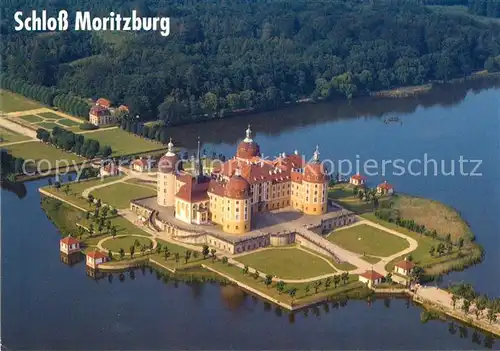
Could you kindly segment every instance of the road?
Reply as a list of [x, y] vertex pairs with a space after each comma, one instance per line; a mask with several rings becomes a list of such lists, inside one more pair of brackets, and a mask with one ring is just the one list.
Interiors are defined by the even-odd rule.
[[8, 120], [4, 117], [0, 117], [0, 126], [10, 130], [19, 134], [27, 136], [33, 139], [36, 139], [36, 131], [27, 128], [15, 123]]

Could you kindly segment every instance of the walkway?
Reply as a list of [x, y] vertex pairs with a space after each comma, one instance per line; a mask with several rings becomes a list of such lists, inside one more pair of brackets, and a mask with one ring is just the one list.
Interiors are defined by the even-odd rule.
[[[153, 242], [153, 246], [152, 250], [155, 250], [158, 245], [158, 243], [155, 237], [150, 237], [145, 235], [133, 234], [127, 234], [125, 235], [119, 235], [115, 236], [115, 238], [109, 236], [102, 239], [96, 245], [98, 249], [104, 252], [108, 252], [108, 249], [105, 248], [101, 245], [106, 241], [111, 240], [123, 237], [136, 237], [145, 238], [150, 240]], [[119, 254], [119, 252], [112, 251], [113, 254]], [[130, 253], [125, 253], [126, 256], [130, 256]]]
[[35, 109], [22, 111], [7, 113], [6, 115], [9, 117], [19, 117], [29, 115], [34, 115], [44, 113], [52, 113], [61, 116], [61, 119], [64, 118], [71, 120], [75, 122], [81, 123], [85, 122], [83, 120], [67, 114], [63, 112], [47, 108], [37, 108], [39, 109]]
[[112, 182], [108, 182], [101, 184], [96, 185], [85, 189], [82, 193], [82, 197], [86, 199], [90, 193], [96, 189], [112, 185], [118, 183], [120, 183], [126, 180], [131, 178], [130, 176], [126, 176]]
[[2, 148], [8, 146], [19, 144], [26, 143], [34, 142], [36, 141], [31, 139], [29, 140], [25, 140], [13, 142], [8, 142], [0, 144], [0, 148], [1, 146]]
[[16, 123], [12, 122], [8, 120], [4, 117], [0, 117], [0, 126], [10, 130], [19, 134], [27, 136], [33, 139], [36, 139], [36, 131], [20, 125]]

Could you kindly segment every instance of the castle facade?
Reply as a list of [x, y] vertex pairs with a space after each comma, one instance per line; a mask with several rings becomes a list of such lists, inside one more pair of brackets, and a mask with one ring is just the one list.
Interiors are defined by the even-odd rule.
[[283, 153], [271, 160], [262, 156], [259, 145], [252, 139], [250, 125], [246, 131], [246, 136], [238, 146], [234, 157], [213, 167], [208, 174], [204, 172], [200, 152], [200, 144], [198, 140], [198, 151], [191, 172], [184, 171], [178, 157], [173, 150], [172, 141], [168, 145], [168, 152], [159, 160], [157, 178], [157, 204], [162, 207], [170, 207], [174, 209], [175, 218], [186, 223], [200, 225], [211, 223], [219, 225], [224, 232], [231, 234], [243, 234], [252, 230], [252, 217], [255, 213], [289, 207], [309, 215], [321, 215], [327, 212], [327, 196], [329, 177], [320, 160], [318, 146], [314, 152], [312, 159], [308, 161], [301, 157], [297, 151], [289, 155]]

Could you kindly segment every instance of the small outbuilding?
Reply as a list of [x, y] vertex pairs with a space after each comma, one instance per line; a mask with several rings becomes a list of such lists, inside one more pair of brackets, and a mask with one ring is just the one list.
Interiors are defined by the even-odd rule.
[[405, 258], [406, 259], [395, 264], [394, 268], [394, 272], [408, 277], [411, 273], [415, 266], [415, 264]]
[[139, 172], [144, 172], [148, 170], [149, 166], [148, 160], [144, 158], [140, 158], [133, 161], [131, 165], [132, 170]]
[[349, 183], [356, 186], [364, 186], [366, 182], [366, 177], [363, 176], [358, 173], [350, 177], [350, 179]]
[[394, 187], [386, 181], [384, 181], [384, 182], [378, 185], [377, 188], [377, 193], [380, 194], [388, 194], [390, 195], [394, 193]]
[[384, 277], [384, 276], [380, 274], [372, 269], [370, 270], [365, 272], [359, 275], [359, 281], [363, 282], [363, 283], [367, 284], [368, 287], [372, 288], [372, 287], [381, 283]]
[[80, 252], [81, 250], [80, 245], [80, 241], [74, 238], [70, 235], [60, 240], [60, 252], [65, 253], [63, 254], [69, 255], [73, 253]]
[[100, 251], [95, 250], [88, 253], [87, 252], [86, 259], [86, 265], [90, 268], [95, 269], [99, 266], [97, 265], [104, 263], [108, 261], [108, 256]]

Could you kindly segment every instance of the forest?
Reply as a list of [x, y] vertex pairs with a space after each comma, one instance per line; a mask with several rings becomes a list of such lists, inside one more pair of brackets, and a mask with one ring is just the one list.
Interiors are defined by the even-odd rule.
[[[13, 13], [19, 9], [26, 10], [43, 7], [38, 0], [5, 0], [0, 28], [2, 37], [0, 47], [1, 71], [19, 88], [24, 83], [24, 89], [49, 98], [63, 110], [73, 109], [76, 114], [84, 116], [87, 110], [82, 102], [101, 97], [109, 98], [114, 105], [124, 104], [143, 121], [159, 119], [167, 125], [189, 123], [251, 110], [271, 110], [301, 99], [349, 99], [375, 91], [467, 76], [486, 67], [494, 71], [500, 69], [500, 26], [461, 16], [453, 16], [435, 12], [425, 6], [425, 1], [288, 0], [213, 0], [199, 1], [177, 0], [147, 0], [131, 1], [124, 4], [117, 0], [88, 1], [78, 0], [52, 0], [45, 6], [51, 15], [63, 7], [69, 11], [86, 10], [105, 17], [112, 10], [127, 15], [134, 8], [143, 16], [169, 16], [171, 20], [171, 35], [165, 38], [158, 33], [63, 32], [39, 33], [14, 31]], [[484, 2], [487, 9], [488, 1], [471, 1], [471, 5]]]

